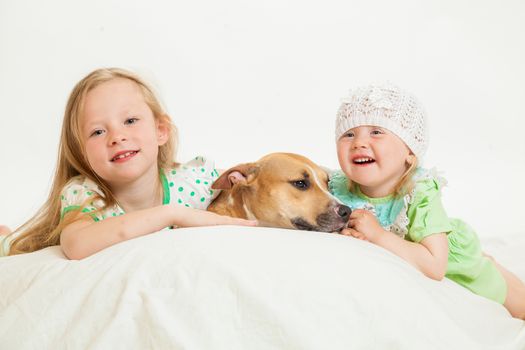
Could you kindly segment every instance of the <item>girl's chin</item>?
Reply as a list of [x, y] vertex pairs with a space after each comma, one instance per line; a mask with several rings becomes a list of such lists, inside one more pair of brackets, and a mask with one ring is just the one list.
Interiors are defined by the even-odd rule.
[[358, 179], [354, 181], [353, 182], [360, 188], [361, 192], [362, 192], [365, 194], [369, 192], [369, 191], [367, 190], [376, 188], [378, 185], [378, 184], [373, 182], [367, 181], [365, 180], [361, 181]]
[[351, 181], [361, 186], [373, 186], [374, 184], [374, 183], [370, 181], [370, 177], [364, 176], [355, 176], [355, 175], [351, 177]]

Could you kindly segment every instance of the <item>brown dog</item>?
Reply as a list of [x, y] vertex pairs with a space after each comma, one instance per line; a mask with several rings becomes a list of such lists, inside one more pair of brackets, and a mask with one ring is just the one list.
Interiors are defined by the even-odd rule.
[[240, 164], [224, 172], [213, 184], [211, 188], [223, 190], [207, 209], [219, 214], [248, 219], [257, 219], [260, 226], [278, 227], [329, 232], [340, 231], [346, 224], [351, 212], [350, 208], [342, 204], [328, 192], [328, 174], [321, 168], [308, 159], [299, 155], [287, 153], [272, 153], [253, 163]]

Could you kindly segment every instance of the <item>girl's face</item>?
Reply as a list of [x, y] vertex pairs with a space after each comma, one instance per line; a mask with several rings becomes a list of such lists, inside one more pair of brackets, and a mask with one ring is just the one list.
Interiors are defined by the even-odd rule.
[[152, 111], [146, 103], [138, 85], [129, 79], [117, 78], [106, 82], [102, 83], [87, 93], [81, 123], [81, 131], [88, 160], [95, 173], [111, 186], [123, 185], [137, 180], [146, 176], [157, 176], [158, 169], [157, 164], [158, 148], [168, 140], [168, 131], [166, 126], [156, 121]]
[[370, 197], [382, 197], [392, 194], [400, 179], [408, 168], [411, 154], [409, 149], [400, 138], [386, 129], [374, 126], [361, 126], [348, 130], [337, 142], [337, 150], [339, 163], [343, 171], [348, 177], [352, 181], [360, 185], [361, 192]]

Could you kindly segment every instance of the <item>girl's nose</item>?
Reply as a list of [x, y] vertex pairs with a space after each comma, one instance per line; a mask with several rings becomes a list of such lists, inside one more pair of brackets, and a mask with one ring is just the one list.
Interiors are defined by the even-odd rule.
[[115, 145], [123, 142], [127, 140], [126, 136], [121, 132], [115, 132], [110, 135], [110, 143], [111, 145]]
[[362, 148], [366, 148], [368, 143], [367, 142], [366, 138], [361, 136], [355, 136], [352, 144], [352, 148], [355, 149]]

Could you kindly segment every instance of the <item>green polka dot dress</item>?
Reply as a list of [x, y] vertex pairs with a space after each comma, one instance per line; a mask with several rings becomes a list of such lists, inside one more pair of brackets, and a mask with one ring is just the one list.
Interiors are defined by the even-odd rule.
[[218, 177], [218, 171], [216, 170], [213, 162], [203, 157], [199, 156], [188, 162], [173, 169], [168, 169], [161, 174], [161, 178], [164, 187], [165, 203], [174, 202], [188, 207], [200, 209], [206, 209], [213, 199], [218, 195], [218, 191], [211, 189], [211, 185]]
[[[163, 169], [160, 174], [160, 177], [163, 189], [163, 204], [175, 203], [187, 207], [205, 210], [214, 198], [218, 195], [218, 191], [211, 189], [212, 183], [217, 179], [219, 175], [213, 161], [207, 160], [205, 157], [199, 156], [186, 163], [182, 164], [177, 167], [168, 169]], [[125, 214], [124, 210], [117, 205], [100, 210], [104, 205], [104, 201], [100, 198], [96, 199], [95, 195], [103, 195], [97, 184], [91, 180], [82, 176], [76, 176], [70, 180], [61, 193], [61, 213], [62, 217], [70, 211], [82, 209], [83, 212], [88, 213], [95, 221], [99, 221], [109, 217], [113, 217]]]

